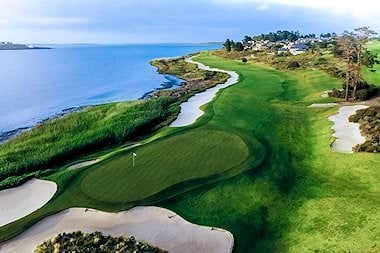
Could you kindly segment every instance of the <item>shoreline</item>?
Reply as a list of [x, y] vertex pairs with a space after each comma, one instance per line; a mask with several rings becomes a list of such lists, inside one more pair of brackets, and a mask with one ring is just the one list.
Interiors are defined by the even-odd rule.
[[215, 86], [207, 89], [203, 91], [197, 93], [192, 96], [186, 101], [180, 104], [181, 109], [176, 119], [168, 127], [182, 127], [190, 125], [194, 123], [203, 115], [204, 115], [204, 111], [200, 107], [212, 101], [218, 92], [223, 89], [235, 84], [239, 82], [239, 76], [237, 72], [233, 71], [228, 71], [216, 68], [212, 68], [201, 63], [192, 60], [194, 56], [188, 57], [190, 58], [185, 58], [185, 62], [193, 64], [196, 64], [198, 68], [202, 70], [219, 72], [228, 74], [230, 76], [225, 83], [218, 84]]
[[35, 127], [37, 127], [42, 124], [50, 120], [58, 119], [72, 113], [77, 112], [78, 112], [94, 105], [89, 105], [87, 106], [69, 107], [60, 111], [60, 112], [56, 113], [49, 117], [42, 119], [36, 123], [32, 125], [23, 127], [20, 127], [9, 131], [1, 132], [0, 133], [0, 145], [6, 143], [24, 132], [28, 131]]
[[[38, 121], [34, 124], [26, 126], [21, 126], [17, 128], [8, 131], [0, 132], [0, 145], [6, 143], [24, 132], [28, 131], [35, 127], [39, 126], [49, 120], [52, 120], [60, 118], [72, 113], [81, 111], [82, 110], [93, 106], [109, 104], [107, 103], [103, 103], [99, 104], [95, 104], [80, 106], [69, 107], [58, 112], [48, 117], [43, 118]], [[160, 86], [143, 94], [143, 95], [136, 99], [130, 100], [114, 101], [108, 103], [127, 102], [137, 101], [139, 100], [152, 99], [151, 95], [160, 90], [168, 90], [173, 89], [182, 85], [187, 82], [176, 76], [167, 74], [163, 74], [157, 73], [163, 76], [167, 81], [158, 85]]]

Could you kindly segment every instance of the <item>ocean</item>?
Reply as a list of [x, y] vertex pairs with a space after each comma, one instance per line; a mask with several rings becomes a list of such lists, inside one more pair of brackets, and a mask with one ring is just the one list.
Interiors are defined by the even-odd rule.
[[220, 48], [222, 44], [128, 44], [126, 45], [48, 45], [54, 49], [46, 50], [32, 50], [0, 51], [0, 139], [18, 132], [21, 129], [30, 127], [47, 118], [56, 116], [68, 109], [91, 105], [113, 102], [139, 99], [147, 93], [162, 87], [168, 87], [180, 85], [182, 80], [171, 76], [158, 74], [156, 68], [150, 65], [149, 61], [156, 58], [175, 57], [206, 50]]

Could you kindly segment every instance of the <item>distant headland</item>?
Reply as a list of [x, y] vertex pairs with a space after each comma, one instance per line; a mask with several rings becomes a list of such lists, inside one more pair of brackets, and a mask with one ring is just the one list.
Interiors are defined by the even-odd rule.
[[30, 45], [22, 44], [15, 44], [11, 42], [0, 42], [0, 50], [22, 50], [39, 49], [52, 49], [48, 47], [43, 47]]

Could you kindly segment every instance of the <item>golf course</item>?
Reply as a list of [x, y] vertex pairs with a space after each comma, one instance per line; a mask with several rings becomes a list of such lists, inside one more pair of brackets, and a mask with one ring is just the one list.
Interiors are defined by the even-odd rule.
[[[321, 70], [277, 70], [265, 64], [253, 62], [244, 63], [215, 56], [208, 52], [203, 52], [192, 59], [207, 66], [239, 73], [239, 82], [218, 92], [212, 101], [202, 107], [204, 114], [193, 125], [182, 127], [164, 127], [139, 142], [105, 149], [83, 158], [77, 162], [98, 158], [99, 162], [73, 169], [66, 168], [71, 164], [60, 167], [55, 173], [40, 178], [55, 182], [58, 187], [55, 196], [42, 208], [23, 218], [0, 228], [0, 244], [21, 233], [43, 219], [69, 208], [80, 207], [112, 212], [124, 211], [139, 205], [153, 205], [169, 209], [192, 223], [225, 229], [231, 232], [234, 238], [234, 253], [257, 252], [380, 252], [380, 155], [373, 153], [356, 153], [348, 154], [335, 152], [330, 148], [334, 140], [329, 117], [337, 113], [339, 107], [323, 108], [308, 108], [312, 103], [334, 103], [336, 99], [320, 97], [324, 91], [341, 87], [341, 80], [333, 78]], [[373, 82], [379, 84], [377, 73], [366, 72]]]

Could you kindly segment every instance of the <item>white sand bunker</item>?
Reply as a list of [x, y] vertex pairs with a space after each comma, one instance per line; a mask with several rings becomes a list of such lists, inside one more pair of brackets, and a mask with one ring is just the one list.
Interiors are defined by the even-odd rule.
[[367, 108], [369, 106], [359, 105], [354, 106], [345, 106], [340, 108], [338, 114], [329, 117], [329, 120], [333, 122], [334, 124], [332, 128], [335, 132], [333, 135], [336, 139], [332, 145], [333, 150], [338, 152], [351, 153], [353, 152], [352, 148], [357, 145], [365, 142], [365, 138], [361, 134], [358, 123], [353, 123], [348, 120], [350, 116], [354, 114], [358, 110]]
[[324, 91], [321, 95], [322, 98], [328, 98], [329, 97], [329, 93], [333, 92], [331, 91], [333, 90], [328, 90]]
[[338, 105], [337, 103], [317, 103], [313, 104], [307, 107], [309, 108], [313, 108], [317, 109], [322, 108], [329, 108], [334, 107]]
[[100, 159], [93, 159], [95, 160], [90, 160], [82, 162], [77, 163], [72, 165], [66, 168], [69, 170], [73, 170], [89, 166], [97, 163], [101, 161]]
[[198, 68], [204, 70], [221, 72], [226, 73], [230, 75], [230, 77], [224, 84], [220, 84], [208, 89], [204, 92], [198, 93], [191, 97], [188, 101], [181, 104], [181, 109], [180, 113], [175, 121], [171, 123], [170, 127], [180, 127], [190, 125], [194, 123], [199, 117], [203, 115], [204, 112], [200, 109], [201, 106], [211, 101], [219, 90], [225, 88], [234, 84], [238, 82], [239, 76], [236, 72], [232, 71], [227, 71], [215, 68], [211, 68], [200, 63], [194, 61], [190, 58], [186, 58], [185, 61], [193, 64], [197, 64]]
[[87, 210], [83, 208], [72, 208], [46, 218], [35, 225], [20, 235], [3, 244], [0, 244], [0, 252], [4, 253], [8, 252], [29, 253], [33, 252], [37, 245], [46, 240], [62, 232], [71, 232], [80, 230], [86, 232], [100, 231], [107, 235], [118, 236], [126, 236], [133, 235], [138, 240], [143, 241], [172, 253], [192, 253], [196, 252], [219, 253], [231, 253], [234, 241], [231, 233], [225, 230], [196, 225], [188, 222], [173, 212], [159, 207], [136, 207], [131, 210], [117, 213], [108, 213], [91, 209]]
[[2, 226], [10, 223], [28, 215], [37, 210], [43, 206], [52, 198], [55, 193], [57, 189], [57, 185], [53, 182], [43, 180], [33, 179], [20, 186], [13, 188], [0, 191], [0, 226]]

